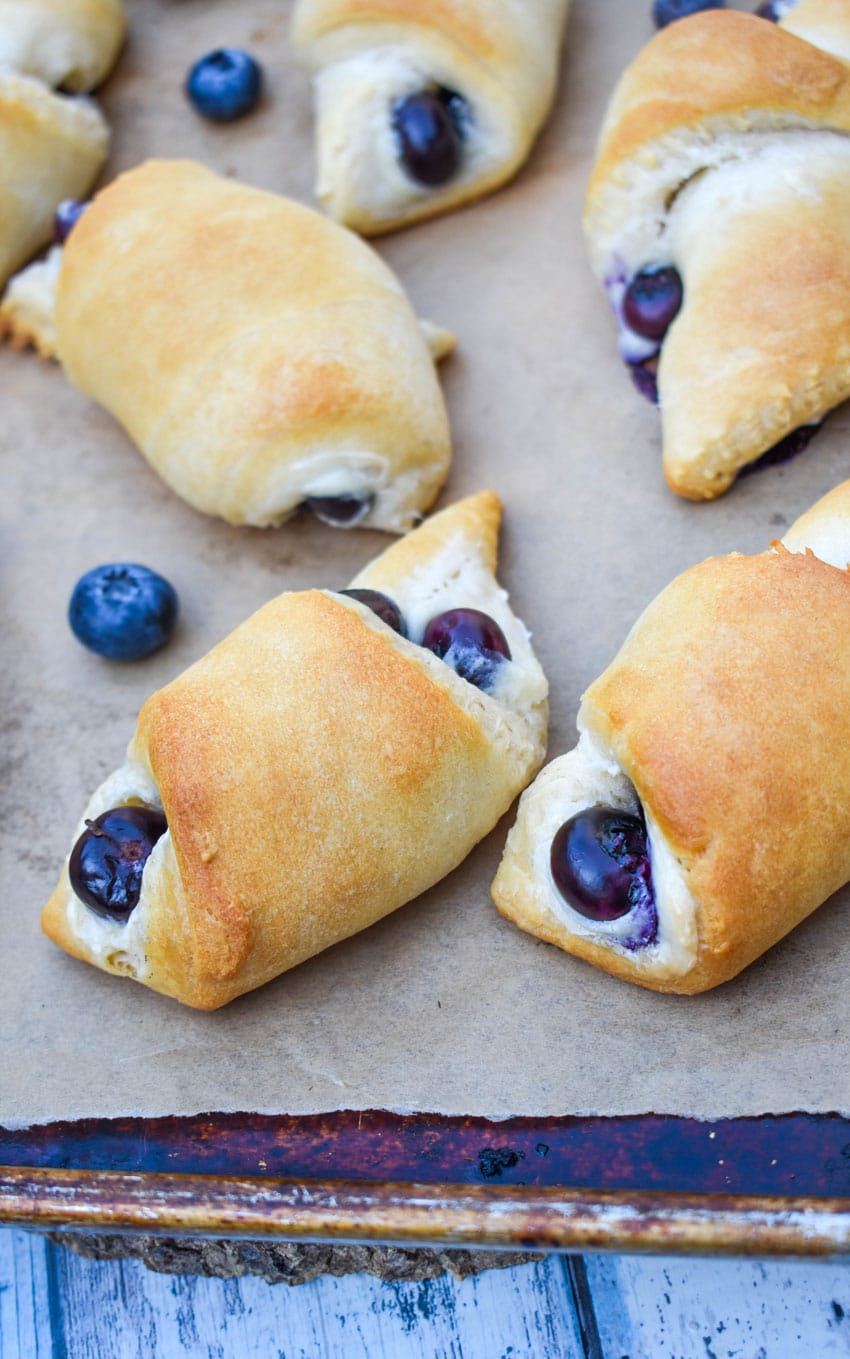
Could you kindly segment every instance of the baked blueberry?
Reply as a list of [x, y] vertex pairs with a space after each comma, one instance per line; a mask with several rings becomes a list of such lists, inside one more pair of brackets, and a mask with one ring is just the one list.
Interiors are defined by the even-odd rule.
[[662, 27], [676, 20], [704, 10], [725, 7], [725, 0], [654, 0], [652, 12], [654, 21], [657, 27]]
[[352, 527], [361, 522], [372, 508], [374, 496], [358, 497], [351, 495], [343, 495], [335, 497], [306, 497], [303, 505], [322, 522], [334, 527]]
[[623, 296], [622, 313], [624, 321], [631, 329], [647, 339], [658, 341], [662, 340], [681, 307], [683, 294], [682, 280], [677, 270], [672, 265], [656, 269], [639, 271], [630, 281]]
[[458, 608], [441, 613], [430, 620], [425, 629], [421, 644], [447, 663], [463, 678], [477, 687], [485, 690], [491, 687], [499, 668], [511, 655], [507, 640], [497, 623], [488, 615], [479, 610], [468, 608]]
[[627, 365], [632, 382], [639, 393], [647, 400], [656, 405], [658, 404], [657, 356], [641, 362], [631, 363]]
[[144, 867], [154, 846], [167, 829], [167, 820], [162, 812], [143, 806], [130, 805], [114, 808], [87, 822], [85, 830], [74, 845], [69, 862], [69, 876], [74, 893], [92, 910], [101, 917], [121, 922], [127, 920], [139, 901]]
[[173, 632], [178, 612], [178, 597], [170, 583], [154, 571], [136, 563], [113, 563], [95, 567], [82, 576], [72, 591], [68, 613], [71, 629], [80, 642], [98, 655], [115, 660], [137, 660], [149, 655], [167, 642]]
[[369, 608], [391, 628], [405, 638], [407, 634], [402, 613], [398, 606], [390, 597], [383, 593], [375, 590], [362, 588], [343, 589], [340, 593], [361, 602]]
[[634, 910], [652, 904], [653, 895], [646, 829], [642, 817], [612, 807], [598, 806], [582, 811], [565, 822], [555, 834], [551, 847], [550, 864], [553, 881], [566, 902], [582, 916], [596, 922], [609, 922], [619, 919]]
[[464, 131], [469, 119], [469, 105], [462, 95], [443, 87], [416, 91], [392, 105], [391, 120], [397, 143], [399, 160], [410, 178], [427, 187], [438, 187], [447, 183], [458, 173], [462, 159]]
[[797, 0], [766, 0], [766, 3], [760, 4], [755, 12], [758, 16], [773, 22], [778, 22], [793, 8]]
[[64, 243], [73, 227], [88, 205], [88, 202], [69, 198], [61, 201], [56, 210], [54, 217], [54, 241], [60, 244]]
[[258, 102], [262, 89], [262, 69], [256, 60], [245, 51], [235, 48], [221, 48], [208, 53], [194, 64], [186, 78], [185, 91], [194, 108], [203, 116], [214, 121], [225, 122], [235, 120], [250, 111]]

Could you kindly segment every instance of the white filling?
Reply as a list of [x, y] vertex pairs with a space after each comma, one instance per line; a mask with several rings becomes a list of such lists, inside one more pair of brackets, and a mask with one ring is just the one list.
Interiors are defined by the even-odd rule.
[[[546, 680], [531, 648], [530, 634], [523, 623], [512, 611], [507, 594], [479, 558], [470, 554], [459, 542], [451, 541], [442, 552], [414, 571], [397, 588], [385, 590], [402, 611], [410, 641], [420, 645], [427, 624], [434, 616], [454, 608], [473, 608], [488, 614], [502, 629], [511, 652], [511, 661], [497, 666], [493, 685], [487, 692], [489, 696], [518, 712], [526, 712], [546, 699], [548, 690]], [[368, 567], [351, 582], [354, 588], [383, 588], [379, 577], [373, 581]]]
[[[144, 943], [147, 926], [147, 900], [145, 886], [149, 870], [165, 853], [170, 836], [167, 831], [154, 846], [143, 873], [139, 902], [126, 922], [113, 921], [99, 916], [83, 903], [69, 886], [67, 906], [67, 920], [74, 935], [98, 964], [112, 971], [143, 979], [148, 972]], [[86, 828], [85, 823], [113, 808], [136, 802], [162, 811], [162, 804], [157, 786], [144, 766], [128, 757], [124, 765], [107, 778], [93, 794], [74, 835], [74, 844]]]
[[542, 818], [536, 830], [533, 870], [534, 881], [546, 885], [546, 903], [554, 915], [573, 934], [628, 954], [635, 966], [683, 976], [695, 963], [697, 950], [696, 907], [678, 863], [651, 818], [644, 812], [647, 829], [652, 882], [658, 918], [658, 931], [654, 943], [629, 951], [621, 941], [633, 934], [634, 924], [629, 915], [604, 923], [586, 919], [567, 904], [552, 880], [550, 864], [551, 843], [559, 827], [571, 817], [594, 806], [607, 806], [634, 814], [640, 811], [640, 803], [632, 783], [609, 751], [580, 725], [580, 740], [574, 749], [545, 768], [534, 787], [541, 791], [536, 813]]
[[336, 214], [344, 216], [348, 205], [366, 210], [375, 220], [392, 220], [414, 204], [480, 179], [511, 150], [506, 130], [496, 125], [493, 116], [472, 94], [469, 98], [469, 120], [464, 124], [460, 166], [456, 175], [444, 186], [429, 187], [416, 182], [406, 172], [400, 160], [397, 138], [391, 123], [391, 106], [401, 99], [437, 85], [454, 88], [455, 81], [450, 69], [439, 70], [432, 53], [428, 61], [418, 60], [411, 49], [389, 46], [351, 56], [326, 67], [316, 75], [319, 162], [316, 192], [319, 199], [328, 203]]
[[[624, 276], [627, 282], [639, 270], [679, 263], [679, 252], [672, 234], [678, 212], [699, 185], [711, 182], [721, 204], [724, 197], [736, 205], [738, 192], [750, 198], [765, 190], [755, 188], [753, 177], [763, 165], [803, 195], [818, 194], [810, 169], [820, 156], [850, 155], [850, 140], [844, 133], [816, 130], [802, 122], [795, 128], [765, 119], [763, 128], [712, 129], [710, 122], [701, 134], [675, 132], [644, 150], [642, 155], [622, 166], [588, 226], [589, 243], [598, 277], [608, 285]], [[700, 213], [704, 229], [716, 232], [719, 226], [706, 203]], [[723, 183], [727, 170], [733, 177]]]

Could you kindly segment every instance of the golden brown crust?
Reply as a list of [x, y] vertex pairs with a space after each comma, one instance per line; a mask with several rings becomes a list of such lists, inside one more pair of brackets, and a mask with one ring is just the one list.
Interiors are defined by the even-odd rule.
[[[658, 380], [665, 476], [673, 491], [693, 499], [712, 499], [727, 489], [739, 471], [801, 425], [817, 421], [850, 394], [850, 237], [846, 225], [850, 203], [850, 64], [776, 24], [733, 10], [709, 10], [666, 26], [647, 45], [624, 74], [610, 101], [585, 202], [584, 229], [595, 272], [610, 291], [640, 271], [672, 264], [683, 278], [683, 302], [659, 349]], [[626, 358], [645, 358], [653, 346], [621, 329], [621, 344]], [[814, 38], [829, 17], [813, 2], [800, 27]], [[843, 30], [850, 44], [850, 7], [844, 5]]]
[[[285, 594], [267, 604], [196, 664], [147, 700], [128, 757], [153, 777], [170, 827], [164, 851], [146, 865], [143, 894], [145, 967], [140, 980], [199, 1009], [216, 1008], [395, 910], [451, 871], [490, 829], [539, 766], [545, 743], [545, 705], [524, 717], [476, 690], [430, 653], [392, 632], [363, 605], [338, 595], [310, 591]], [[443, 513], [409, 540], [419, 551], [404, 550], [411, 569], [426, 564], [444, 538], [476, 541], [483, 529], [488, 553], [498, 524], [499, 501], [485, 492]], [[44, 932], [72, 953], [113, 971], [127, 970], [117, 953], [86, 943], [68, 922], [74, 906], [66, 869], [43, 915]]]
[[84, 198], [106, 157], [109, 135], [104, 119], [92, 105], [55, 95], [37, 79], [0, 70], [0, 284], [51, 239], [55, 209], [63, 197]]
[[[397, 280], [374, 252], [350, 233], [291, 200], [231, 182], [191, 162], [150, 162], [120, 177], [95, 198], [69, 239], [59, 282], [56, 319], [59, 356], [71, 380], [113, 412], [164, 479], [195, 507], [238, 523], [277, 523], [308, 494], [376, 493], [375, 508], [366, 523], [401, 531], [435, 496], [448, 468], [450, 432], [428, 345]], [[351, 480], [330, 491], [319, 489], [329, 471]]]
[[850, 761], [844, 758], [850, 739], [850, 577], [812, 556], [779, 551], [756, 556], [712, 559], [678, 577], [647, 610], [606, 672], [589, 688], [584, 701], [589, 725], [607, 739], [682, 868], [698, 909], [699, 958], [681, 989], [700, 990], [731, 978], [785, 934], [850, 878]]
[[774, 24], [735, 10], [711, 10], [677, 21], [659, 30], [626, 70], [610, 101], [588, 189], [587, 213], [592, 217], [595, 196], [623, 164], [654, 142], [675, 131], [699, 130], [706, 120], [723, 119], [744, 128], [759, 115], [770, 118], [785, 115], [844, 131], [850, 129], [850, 71], [845, 63]]

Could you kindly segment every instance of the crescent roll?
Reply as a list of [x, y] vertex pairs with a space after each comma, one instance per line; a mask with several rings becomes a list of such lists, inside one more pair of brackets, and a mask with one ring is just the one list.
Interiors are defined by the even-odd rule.
[[[109, 972], [129, 976], [190, 1006], [212, 1010], [393, 912], [450, 872], [492, 828], [539, 766], [545, 749], [547, 685], [526, 633], [493, 576], [501, 504], [487, 491], [451, 506], [396, 543], [357, 577], [355, 595], [319, 590], [283, 594], [262, 608], [213, 650], [143, 705], [124, 765], [93, 794], [74, 838], [98, 835], [95, 819], [117, 807], [142, 807], [162, 818], [160, 834], [144, 863], [137, 902], [124, 921], [103, 917], [78, 896], [66, 866], [41, 919], [46, 934], [68, 952]], [[510, 655], [493, 662], [485, 688], [422, 644], [428, 622], [450, 609], [481, 609], [504, 635]], [[363, 593], [391, 590], [406, 637], [363, 601]]]
[[352, 233], [290, 199], [230, 181], [191, 161], [150, 161], [120, 176], [97, 195], [69, 234], [58, 275], [55, 316], [57, 354], [71, 382], [110, 411], [167, 484], [197, 509], [237, 524], [277, 525], [305, 501], [331, 521], [403, 532], [433, 502], [449, 468], [450, 430], [429, 341], [442, 353], [451, 341], [419, 324], [397, 279], [373, 250]]
[[584, 694], [578, 716], [579, 744], [551, 762], [524, 794], [492, 890], [499, 911], [522, 928], [618, 977], [657, 991], [698, 993], [735, 977], [850, 879], [850, 482], [846, 482], [800, 519], [772, 549], [755, 556], [732, 555], [706, 560], [675, 579], [641, 615], [615, 659]]
[[61, 88], [70, 93], [82, 93], [93, 89], [105, 79], [115, 62], [126, 33], [126, 17], [121, 0], [0, 0], [0, 67], [37, 77], [53, 89]]
[[31, 76], [0, 70], [0, 286], [52, 238], [56, 208], [64, 198], [85, 198], [106, 157], [109, 139], [107, 123], [94, 102], [54, 94], [43, 82]]
[[296, 55], [314, 75], [317, 153], [317, 197], [331, 215], [364, 234], [380, 233], [453, 208], [492, 191], [513, 176], [523, 163], [551, 107], [556, 85], [561, 41], [569, 0], [538, 0], [526, 5], [507, 0], [308, 0], [297, 0], [292, 21]]
[[584, 229], [593, 270], [607, 293], [619, 324], [620, 348], [642, 390], [657, 397], [661, 414], [664, 474], [673, 491], [693, 499], [712, 499], [727, 490], [740, 470], [769, 451], [790, 452], [850, 390], [850, 63], [850, 0], [800, 0], [778, 24], [736, 10], [708, 10], [663, 27], [626, 70], [609, 103], [585, 204]]

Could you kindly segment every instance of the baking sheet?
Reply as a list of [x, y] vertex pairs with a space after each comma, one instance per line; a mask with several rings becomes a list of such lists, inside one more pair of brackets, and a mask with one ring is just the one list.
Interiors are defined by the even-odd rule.
[[[88, 793], [121, 759], [142, 701], [280, 589], [343, 585], [389, 540], [372, 532], [336, 533], [306, 518], [274, 531], [239, 530], [196, 514], [163, 487], [109, 416], [70, 388], [58, 367], [0, 350], [0, 448], [3, 460], [2, 837], [0, 908], [0, 1123], [10, 1126], [61, 1118], [228, 1110], [303, 1113], [340, 1108], [381, 1108], [490, 1116], [652, 1112], [714, 1117], [797, 1110], [850, 1112], [850, 1075], [838, 1040], [846, 1025], [850, 893], [842, 893], [738, 980], [701, 998], [666, 997], [631, 988], [517, 931], [497, 915], [488, 895], [512, 813], [450, 878], [379, 925], [214, 1014], [201, 1014], [66, 957], [40, 934], [38, 921]], [[586, 266], [579, 230], [580, 207], [605, 99], [622, 67], [652, 33], [649, 0], [573, 0], [558, 105], [530, 161], [515, 182], [483, 203], [377, 242], [422, 314], [456, 331], [459, 351], [442, 369], [455, 441], [454, 468], [439, 505], [487, 485], [499, 491], [506, 507], [500, 575], [534, 637], [551, 685], [550, 756], [573, 745], [579, 694], [613, 654], [638, 612], [675, 573], [710, 553], [759, 550], [848, 472], [846, 409], [836, 412], [805, 455], [782, 467], [744, 478], [721, 502], [698, 506], [673, 497], [661, 477], [657, 414], [633, 390], [617, 358], [613, 324]], [[131, 39], [102, 99], [115, 133], [107, 176], [152, 154], [189, 155], [245, 180], [312, 202], [312, 120], [309, 87], [288, 51], [288, 4], [215, 0], [129, 0]], [[65, 613], [72, 584], [92, 564], [138, 559], [165, 573], [182, 596], [183, 618], [173, 643], [149, 661], [117, 667], [82, 650], [67, 628]], [[199, 54], [224, 44], [248, 47], [265, 65], [268, 93], [261, 109], [240, 123], [218, 128], [195, 117], [181, 93], [185, 70]]]

